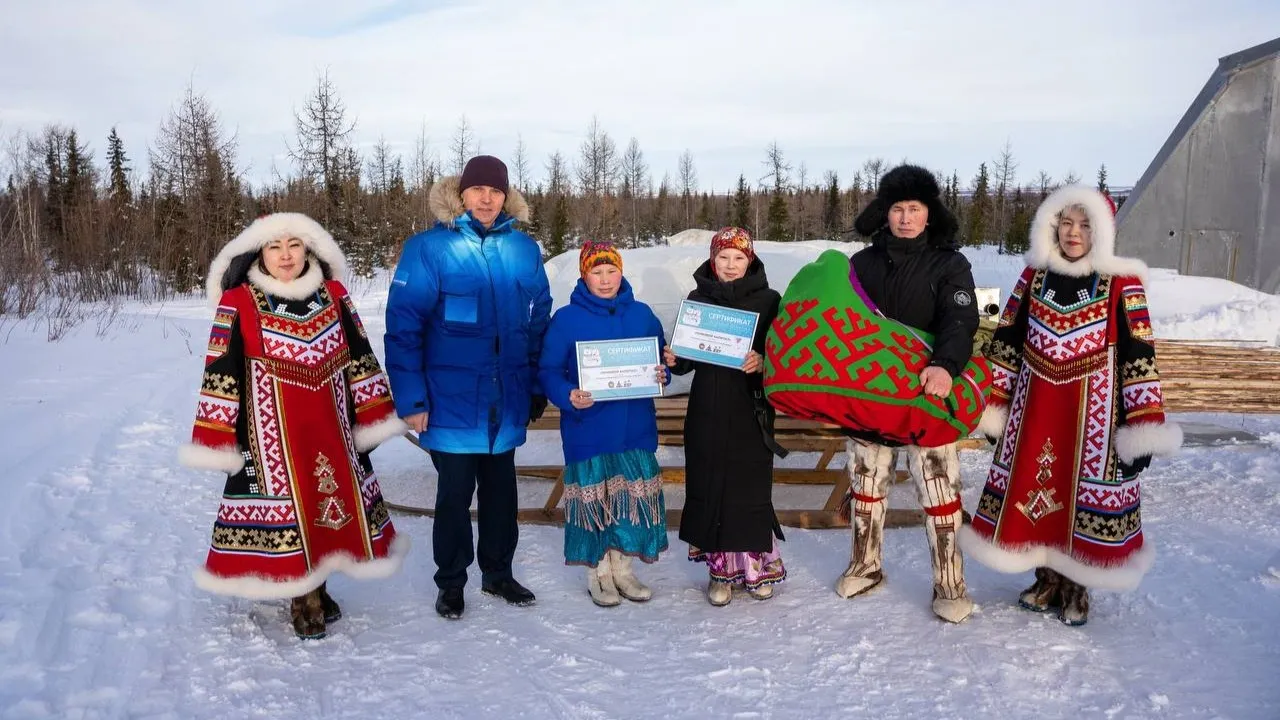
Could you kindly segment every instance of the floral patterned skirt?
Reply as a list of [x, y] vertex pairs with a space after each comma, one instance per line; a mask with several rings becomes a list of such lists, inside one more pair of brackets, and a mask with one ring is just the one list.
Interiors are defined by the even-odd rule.
[[767, 552], [704, 552], [692, 546], [689, 549], [689, 560], [707, 563], [710, 576], [713, 580], [731, 584], [742, 584], [749, 590], [754, 590], [766, 585], [779, 583], [786, 579], [786, 572], [775, 537], [771, 550]]

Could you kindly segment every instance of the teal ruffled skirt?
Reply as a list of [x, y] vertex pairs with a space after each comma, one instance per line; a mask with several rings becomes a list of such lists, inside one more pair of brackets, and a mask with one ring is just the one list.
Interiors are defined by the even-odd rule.
[[665, 506], [659, 465], [652, 451], [632, 450], [627, 452], [602, 455], [567, 465], [564, 478], [565, 526], [565, 564], [595, 567], [608, 550], [616, 550], [650, 564], [668, 547]]

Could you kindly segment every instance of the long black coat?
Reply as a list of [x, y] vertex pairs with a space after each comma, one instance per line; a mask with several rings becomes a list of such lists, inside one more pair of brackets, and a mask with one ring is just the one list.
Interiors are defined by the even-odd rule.
[[[773, 454], [765, 440], [765, 433], [772, 434], [773, 411], [762, 397], [762, 373], [745, 374], [740, 370], [680, 359], [672, 371], [681, 375], [695, 369], [684, 428], [686, 475], [686, 498], [680, 525], [680, 539], [701, 550], [711, 552], [768, 552], [772, 547], [773, 535], [782, 536], [772, 503]], [[763, 355], [767, 330], [777, 314], [781, 296], [769, 287], [763, 264], [756, 257], [744, 277], [729, 283], [718, 282], [709, 260], [693, 273], [697, 286], [688, 296], [690, 300], [760, 313], [752, 348]]]

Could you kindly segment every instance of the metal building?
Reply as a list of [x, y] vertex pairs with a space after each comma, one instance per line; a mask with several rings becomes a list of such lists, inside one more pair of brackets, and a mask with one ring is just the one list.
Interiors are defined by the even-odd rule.
[[1118, 253], [1139, 257], [1154, 267], [1176, 268], [1183, 274], [1225, 278], [1270, 293], [1280, 290], [1280, 42], [1280, 38], [1219, 59], [1219, 65], [1118, 211]]

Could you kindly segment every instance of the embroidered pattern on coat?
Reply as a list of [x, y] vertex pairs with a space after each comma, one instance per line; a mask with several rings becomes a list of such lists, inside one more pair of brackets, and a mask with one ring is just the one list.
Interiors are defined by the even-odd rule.
[[[312, 299], [300, 301], [268, 297], [252, 285], [228, 290], [229, 302], [217, 321], [231, 329], [224, 344], [215, 326], [213, 347], [226, 349], [206, 367], [194, 436], [197, 444], [216, 449], [241, 440], [244, 469], [228, 477], [204, 569], [213, 576], [268, 584], [302, 578], [319, 568], [326, 557], [339, 552], [363, 561], [387, 557], [396, 532], [367, 458], [354, 450], [353, 415], [361, 412], [361, 424], [377, 423], [395, 415], [390, 403], [368, 397], [372, 390], [359, 391], [365, 406], [355, 406], [351, 378], [347, 371], [355, 356], [361, 380], [371, 389], [383, 375], [357, 319], [348, 316], [349, 301], [337, 302], [340, 284], [323, 284]], [[337, 437], [310, 430], [332, 422], [337, 425]], [[217, 425], [218, 433], [210, 433], [204, 424]], [[326, 539], [312, 542], [322, 532]]]
[[329, 460], [323, 453], [318, 453], [316, 460], [316, 466], [313, 474], [318, 479], [317, 489], [319, 492], [327, 495], [332, 494], [340, 488], [334, 478], [336, 472]]
[[[1048, 547], [1101, 570], [1124, 564], [1143, 547], [1139, 482], [1119, 474], [1115, 444], [1116, 430], [1140, 417], [1143, 422], [1163, 422], [1163, 404], [1153, 343], [1143, 341], [1150, 328], [1144, 293], [1136, 278], [1098, 276], [1080, 279], [1035, 270], [1028, 283], [1029, 294], [1021, 314], [1009, 313], [1010, 322], [998, 329], [992, 343], [1013, 377], [1006, 435], [1001, 438], [971, 525], [980, 536], [1010, 552], [1021, 553], [1032, 547]], [[1075, 300], [1083, 283], [1094, 289], [1079, 306], [1061, 307], [1053, 297]]]
[[1053, 480], [1052, 463], [1058, 459], [1053, 450], [1051, 439], [1046, 439], [1041, 453], [1037, 458], [1039, 468], [1035, 478], [1040, 487], [1030, 492], [1026, 501], [1017, 503], [1015, 507], [1034, 523], [1054, 512], [1063, 509], [1063, 505], [1054, 498], [1055, 488], [1047, 487]]

